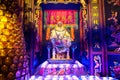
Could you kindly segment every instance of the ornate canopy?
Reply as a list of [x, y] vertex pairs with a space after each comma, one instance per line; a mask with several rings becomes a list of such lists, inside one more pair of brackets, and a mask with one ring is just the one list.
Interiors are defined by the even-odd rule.
[[84, 8], [86, 5], [86, 0], [37, 0], [37, 5], [40, 5], [42, 3], [46, 3], [44, 4], [51, 3], [55, 3], [55, 4], [59, 3], [63, 3], [68, 4], [69, 3], [73, 3], [78, 4], [76, 3], [81, 3]]

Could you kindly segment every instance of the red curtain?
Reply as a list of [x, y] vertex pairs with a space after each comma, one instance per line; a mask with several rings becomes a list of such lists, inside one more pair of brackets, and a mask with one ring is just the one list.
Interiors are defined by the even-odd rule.
[[77, 11], [75, 10], [46, 10], [45, 13], [45, 18], [46, 22], [45, 20], [46, 24], [58, 24], [56, 23], [60, 21], [64, 24], [76, 24], [77, 20], [76, 22], [77, 18], [76, 20], [76, 15]]

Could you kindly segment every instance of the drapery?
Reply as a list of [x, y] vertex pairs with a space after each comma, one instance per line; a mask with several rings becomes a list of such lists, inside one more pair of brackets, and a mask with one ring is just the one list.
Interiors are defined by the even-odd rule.
[[44, 18], [45, 24], [49, 25], [52, 24], [53, 24], [53, 25], [58, 23], [60, 20], [63, 24], [67, 24], [74, 25], [72, 24], [77, 25], [78, 23], [78, 11], [76, 10], [46, 10], [45, 13]]

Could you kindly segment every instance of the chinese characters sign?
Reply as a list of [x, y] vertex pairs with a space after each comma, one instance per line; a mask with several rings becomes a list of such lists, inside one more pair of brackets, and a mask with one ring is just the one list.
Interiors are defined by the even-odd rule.
[[45, 24], [49, 25], [50, 24], [56, 24], [60, 21], [64, 24], [77, 24], [78, 22], [78, 12], [75, 10], [46, 10], [45, 13], [44, 17], [45, 23]]
[[99, 25], [99, 9], [98, 0], [92, 0], [92, 20], [93, 18], [92, 23], [94, 25]]

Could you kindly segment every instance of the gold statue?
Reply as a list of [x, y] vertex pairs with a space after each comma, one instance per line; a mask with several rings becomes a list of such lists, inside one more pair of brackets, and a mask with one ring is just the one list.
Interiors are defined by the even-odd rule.
[[[72, 38], [71, 38], [70, 34], [63, 25], [62, 22], [58, 22], [57, 26], [55, 26], [55, 27], [51, 32], [50, 39], [53, 45], [53, 51], [52, 58], [54, 59], [58, 58], [56, 59], [61, 58], [65, 58], [64, 56], [61, 56], [62, 53], [63, 55], [66, 51], [67, 53], [66, 57], [68, 60], [70, 58], [69, 55], [69, 48], [71, 45]], [[57, 55], [61, 55], [59, 56], [56, 57], [56, 54], [57, 52]]]

